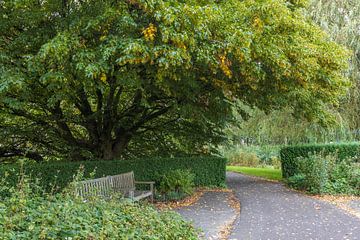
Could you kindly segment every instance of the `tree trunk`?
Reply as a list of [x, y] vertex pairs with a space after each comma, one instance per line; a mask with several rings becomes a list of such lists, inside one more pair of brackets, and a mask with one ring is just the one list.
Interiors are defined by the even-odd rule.
[[108, 142], [103, 143], [101, 147], [101, 155], [100, 157], [105, 160], [110, 160], [114, 159], [114, 155], [112, 150], [112, 146], [111, 142], [107, 141]]
[[119, 138], [114, 141], [107, 141], [102, 144], [101, 145], [101, 154], [100, 158], [104, 159], [105, 160], [114, 160], [120, 158], [121, 156], [124, 152], [129, 144], [129, 143], [131, 139], [131, 135], [130, 134], [126, 134]]

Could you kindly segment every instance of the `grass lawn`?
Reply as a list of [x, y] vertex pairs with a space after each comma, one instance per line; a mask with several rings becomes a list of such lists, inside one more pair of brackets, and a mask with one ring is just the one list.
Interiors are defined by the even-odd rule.
[[237, 166], [227, 166], [226, 169], [228, 171], [236, 172], [248, 175], [254, 176], [261, 177], [273, 180], [281, 180], [282, 178], [282, 174], [280, 169], [262, 168], [243, 167]]

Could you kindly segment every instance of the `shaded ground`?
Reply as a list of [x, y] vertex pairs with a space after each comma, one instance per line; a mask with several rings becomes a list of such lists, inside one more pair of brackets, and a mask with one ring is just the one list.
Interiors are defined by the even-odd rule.
[[301, 194], [290, 190], [279, 183], [265, 181], [235, 173], [228, 173], [227, 178], [228, 186], [233, 189], [241, 204], [241, 210], [240, 217], [235, 221], [233, 230], [229, 239], [249, 240], [274, 239], [289, 239], [293, 240], [300, 239], [319, 239], [330, 240], [351, 239], [353, 240], [360, 239], [360, 219], [348, 214], [342, 210], [333, 205]]
[[176, 210], [179, 213], [186, 219], [193, 221], [195, 226], [203, 230], [204, 234], [203, 237], [206, 239], [219, 239], [221, 234], [225, 227], [233, 222], [237, 215], [237, 211], [231, 205], [230, 198], [232, 194], [231, 192], [205, 192], [198, 202], [190, 206], [181, 208]]

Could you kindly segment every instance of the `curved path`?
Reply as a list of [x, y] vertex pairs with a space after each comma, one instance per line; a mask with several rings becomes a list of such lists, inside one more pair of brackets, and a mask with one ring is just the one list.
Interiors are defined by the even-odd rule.
[[340, 240], [344, 239], [355, 240], [360, 240], [360, 219], [348, 214], [342, 210], [333, 205], [304, 195], [290, 190], [283, 186], [281, 183], [271, 182], [235, 173], [227, 173], [227, 179], [228, 187], [234, 190], [237, 198], [240, 200], [241, 206], [240, 217], [235, 220], [232, 232], [229, 239], [248, 240], [270, 240], [275, 239], [294, 240], [298, 239], [305, 240], [313, 239], [326, 240]]
[[180, 208], [175, 210], [185, 218], [193, 222], [195, 226], [203, 231], [203, 234], [201, 234], [201, 239], [206, 239], [211, 240], [220, 239], [223, 231], [226, 226], [231, 224], [235, 219], [237, 215], [237, 211], [232, 207], [230, 201], [231, 193], [227, 192], [205, 192], [198, 202], [190, 206]]

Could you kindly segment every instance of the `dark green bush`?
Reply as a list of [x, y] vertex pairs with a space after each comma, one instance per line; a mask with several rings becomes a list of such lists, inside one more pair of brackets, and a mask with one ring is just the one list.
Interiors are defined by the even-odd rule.
[[157, 197], [162, 200], [178, 200], [192, 194], [194, 189], [194, 181], [195, 175], [188, 170], [176, 169], [178, 170], [172, 170], [161, 176], [158, 191], [161, 194]]
[[287, 179], [287, 184], [292, 188], [299, 190], [306, 190], [306, 183], [305, 178], [306, 178], [304, 174], [295, 174]]
[[339, 161], [346, 159], [355, 157], [360, 155], [360, 143], [344, 143], [342, 144], [316, 144], [289, 146], [285, 147], [280, 150], [281, 163], [282, 167], [282, 172], [284, 179], [299, 173], [298, 164], [299, 159], [305, 158], [309, 156], [309, 154], [320, 153], [320, 151], [323, 155], [336, 154]]
[[[197, 232], [190, 223], [186, 222], [177, 214], [173, 212], [159, 211], [148, 205], [137, 204], [127, 201], [116, 199], [106, 201], [99, 198], [90, 199], [85, 202], [81, 199], [76, 197], [70, 193], [74, 191], [59, 193], [52, 195], [42, 194], [38, 192], [39, 187], [33, 188], [29, 183], [34, 181], [30, 181], [22, 179], [19, 183], [17, 188], [10, 188], [11, 196], [4, 198], [0, 198], [0, 239], [77, 239], [81, 240], [100, 239], [140, 239], [197, 239]], [[3, 183], [0, 187], [2, 191], [4, 187]]]
[[[24, 164], [24, 170], [26, 174], [30, 175], [34, 178], [39, 178], [41, 186], [48, 191], [55, 185], [61, 189], [65, 187], [73, 178], [80, 166], [83, 165], [85, 169], [84, 177], [89, 177], [90, 173], [95, 170], [94, 178], [110, 175], [114, 175], [130, 171], [134, 171], [136, 180], [143, 181], [156, 181], [158, 184], [161, 176], [172, 170], [180, 169], [189, 170], [195, 175], [194, 182], [196, 186], [225, 186], [226, 159], [222, 158], [208, 157], [185, 157], [183, 158], [154, 158], [130, 160], [104, 161], [65, 162], [33, 163]], [[0, 168], [0, 179], [6, 172], [10, 173], [9, 180], [15, 185], [18, 179], [16, 175], [20, 170], [20, 164], [15, 165], [2, 165]]]

